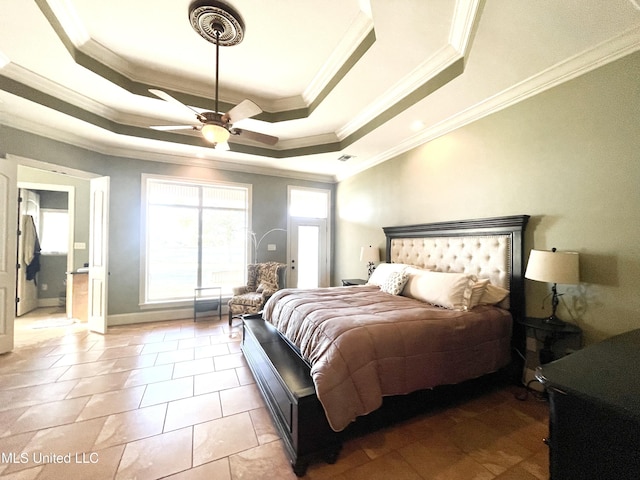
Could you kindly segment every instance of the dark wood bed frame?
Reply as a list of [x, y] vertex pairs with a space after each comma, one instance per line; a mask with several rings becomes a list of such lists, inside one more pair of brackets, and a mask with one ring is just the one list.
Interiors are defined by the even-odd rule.
[[[341, 435], [330, 428], [322, 406], [317, 398], [313, 381], [310, 374], [310, 367], [300, 355], [297, 349], [269, 323], [264, 321], [260, 314], [243, 316], [243, 333], [242, 350], [281, 437], [296, 476], [303, 476], [310, 461], [322, 458], [329, 463], [335, 463], [341, 447]], [[507, 235], [510, 239], [511, 276], [510, 281], [510, 309], [514, 318], [522, 318], [525, 312], [523, 268], [524, 232], [529, 215], [512, 216], [382, 228], [387, 238], [386, 260], [390, 261], [390, 249], [392, 239], [409, 238]]]

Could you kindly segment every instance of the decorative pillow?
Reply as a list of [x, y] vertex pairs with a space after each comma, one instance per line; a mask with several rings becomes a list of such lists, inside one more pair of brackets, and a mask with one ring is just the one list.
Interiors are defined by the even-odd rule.
[[424, 271], [419, 273], [414, 274], [410, 285], [408, 283], [402, 293], [405, 296], [417, 299], [435, 305], [454, 310], [468, 310], [470, 303], [472, 288], [477, 279], [474, 275], [458, 273], [448, 273], [440, 272]]
[[471, 290], [471, 295], [469, 305], [469, 310], [480, 304], [480, 301], [489, 283], [489, 279], [480, 279], [472, 285]]
[[404, 270], [407, 266], [406, 264], [396, 263], [382, 263], [377, 266], [366, 284], [371, 285], [375, 285], [380, 286], [385, 283], [389, 275], [394, 272], [398, 272]]
[[391, 272], [384, 283], [380, 287], [381, 290], [387, 293], [394, 295], [398, 295], [402, 292], [409, 277], [409, 273], [406, 271], [401, 271], [397, 272]]
[[499, 303], [503, 301], [507, 296], [510, 293], [509, 290], [493, 285], [489, 283], [480, 299], [479, 304], [482, 305], [494, 305]]

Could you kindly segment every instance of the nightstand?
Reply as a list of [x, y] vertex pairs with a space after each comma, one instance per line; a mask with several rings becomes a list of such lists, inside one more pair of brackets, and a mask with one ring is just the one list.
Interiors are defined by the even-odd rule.
[[[526, 328], [526, 345], [525, 364], [523, 374], [523, 383], [528, 386], [536, 381], [535, 373], [537, 368], [541, 365], [563, 357], [572, 351], [579, 350], [582, 345], [582, 331], [578, 326], [568, 323], [557, 325], [545, 323], [545, 318], [526, 317], [517, 321]], [[544, 390], [539, 383], [537, 390]]]
[[348, 286], [365, 285], [367, 282], [367, 280], [361, 279], [342, 279], [342, 285], [344, 286]]

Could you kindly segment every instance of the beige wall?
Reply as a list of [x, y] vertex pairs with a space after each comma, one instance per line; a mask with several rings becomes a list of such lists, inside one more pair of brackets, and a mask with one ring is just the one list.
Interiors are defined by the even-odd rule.
[[[587, 344], [640, 326], [640, 107], [640, 52], [618, 61], [440, 138], [340, 183], [337, 190], [335, 279], [366, 276], [365, 267], [358, 262], [359, 246], [373, 242], [384, 252], [383, 226], [519, 214], [532, 215], [526, 234], [526, 258], [530, 248], [580, 251], [581, 285], [573, 287], [559, 286], [565, 304], [559, 312], [561, 318], [574, 321], [584, 329]], [[527, 314], [541, 316], [550, 313], [549, 299], [544, 300], [550, 285], [526, 281]]]

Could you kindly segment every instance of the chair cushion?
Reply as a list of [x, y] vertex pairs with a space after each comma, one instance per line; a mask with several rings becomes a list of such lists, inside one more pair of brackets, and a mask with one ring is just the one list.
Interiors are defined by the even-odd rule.
[[264, 301], [262, 293], [253, 292], [249, 292], [239, 295], [233, 296], [229, 301], [229, 305], [235, 304], [236, 305], [240, 305], [256, 307], [261, 307]]

